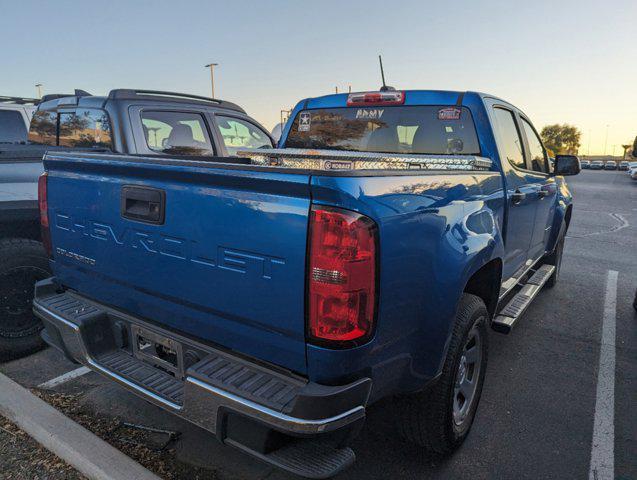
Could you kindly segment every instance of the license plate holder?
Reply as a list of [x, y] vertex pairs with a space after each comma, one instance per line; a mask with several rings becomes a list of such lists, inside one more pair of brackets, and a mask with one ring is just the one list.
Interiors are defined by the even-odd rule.
[[133, 324], [131, 331], [133, 339], [132, 346], [133, 355], [140, 360], [150, 364], [173, 375], [177, 378], [184, 379], [183, 349], [182, 344], [170, 338], [139, 326]]

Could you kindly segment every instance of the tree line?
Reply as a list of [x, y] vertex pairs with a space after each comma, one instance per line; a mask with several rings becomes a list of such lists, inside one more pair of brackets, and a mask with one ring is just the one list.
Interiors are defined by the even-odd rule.
[[[558, 154], [569, 154], [576, 155], [581, 145], [581, 131], [575, 126], [567, 124], [552, 124], [544, 127], [541, 132], [541, 136], [545, 147], [550, 151], [551, 156]], [[624, 154], [632, 155], [637, 157], [637, 136], [633, 145], [627, 144], [622, 146], [624, 150]]]

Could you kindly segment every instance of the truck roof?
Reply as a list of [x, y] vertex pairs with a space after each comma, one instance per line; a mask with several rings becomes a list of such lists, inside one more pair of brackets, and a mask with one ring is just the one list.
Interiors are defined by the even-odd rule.
[[[494, 98], [512, 106], [510, 103], [496, 96], [489, 94], [480, 92], [468, 91], [427, 90], [418, 89], [410, 90], [404, 90], [396, 89], [405, 93], [405, 105], [448, 105], [457, 103], [459, 99], [466, 97], [472, 96], [480, 98]], [[321, 108], [335, 108], [344, 106], [350, 93], [344, 93], [340, 94], [332, 94], [318, 97], [308, 98], [300, 102], [304, 109]], [[370, 91], [362, 91], [360, 92], [350, 92], [353, 93], [367, 93]]]
[[246, 113], [241, 107], [234, 103], [227, 101], [196, 95], [174, 92], [152, 90], [132, 89], [115, 89], [110, 91], [107, 96], [94, 96], [80, 90], [76, 90], [75, 94], [50, 95], [45, 97], [39, 107], [43, 110], [53, 109], [64, 106], [74, 106], [99, 108], [103, 108], [108, 101], [126, 100], [133, 101], [151, 101], [154, 103], [160, 102], [170, 104], [195, 104], [236, 111], [242, 113]]

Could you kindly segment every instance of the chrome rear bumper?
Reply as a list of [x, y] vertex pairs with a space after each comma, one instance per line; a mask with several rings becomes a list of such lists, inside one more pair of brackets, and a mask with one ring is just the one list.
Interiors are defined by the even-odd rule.
[[[214, 433], [223, 441], [224, 418], [230, 413], [236, 413], [280, 432], [294, 436], [312, 436], [336, 431], [363, 422], [365, 415], [365, 409], [372, 381], [366, 378], [348, 385], [335, 387], [313, 384], [293, 375], [252, 362], [244, 358], [197, 343], [71, 292], [57, 293], [53, 279], [38, 282], [33, 306], [34, 312], [46, 324], [43, 336], [47, 342], [74, 360], [109, 378], [145, 399], [178, 415]], [[185, 369], [183, 378], [179, 378], [141, 360], [121, 346], [122, 340], [113, 337], [114, 325], [126, 333], [132, 325], [139, 325], [172, 338], [176, 342], [193, 348], [205, 355], [199, 361]], [[222, 375], [214, 369], [221, 365], [227, 375]]]

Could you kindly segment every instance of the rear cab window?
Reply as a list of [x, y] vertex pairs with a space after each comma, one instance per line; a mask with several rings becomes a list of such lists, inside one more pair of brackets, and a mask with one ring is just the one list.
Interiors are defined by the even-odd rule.
[[36, 111], [32, 117], [28, 135], [28, 139], [30, 143], [34, 144], [54, 146], [57, 145], [57, 113], [52, 111]]
[[214, 156], [214, 151], [206, 123], [202, 114], [193, 112], [146, 110], [141, 110], [141, 117], [142, 127], [147, 147], [152, 151], [158, 154], [177, 155]]
[[53, 146], [60, 146], [72, 148], [89, 148], [112, 149], [112, 137], [111, 124], [107, 112], [101, 109], [85, 108], [80, 108], [75, 110], [58, 112], [54, 111], [36, 111], [31, 121], [28, 137], [29, 143]]
[[79, 108], [71, 112], [59, 112], [59, 125], [58, 146], [74, 148], [97, 148], [112, 149], [112, 139], [110, 122], [108, 115], [104, 110], [96, 109]]
[[434, 106], [402, 106], [350, 107], [306, 110], [298, 113], [293, 122], [285, 143], [286, 148], [306, 148], [388, 153], [449, 155], [480, 155], [480, 149], [475, 127], [470, 111], [466, 107]]

